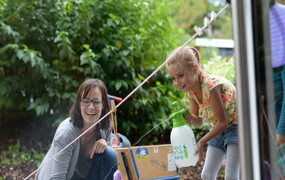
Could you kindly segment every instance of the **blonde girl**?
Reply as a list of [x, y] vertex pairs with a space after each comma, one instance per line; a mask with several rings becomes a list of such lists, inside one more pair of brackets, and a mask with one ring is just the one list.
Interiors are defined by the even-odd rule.
[[220, 76], [208, 74], [200, 69], [200, 55], [197, 49], [190, 47], [178, 47], [167, 57], [169, 58], [166, 64], [167, 72], [173, 80], [174, 86], [186, 93], [187, 97], [188, 97], [191, 111], [187, 111], [187, 115], [184, 116], [186, 121], [196, 126], [201, 126], [203, 121], [209, 121], [212, 125], [211, 130], [198, 141], [196, 152], [200, 155], [197, 164], [201, 161], [202, 148], [207, 142], [208, 146], [205, 161], [201, 176], [202, 180], [215, 180], [224, 159], [226, 156], [226, 161], [225, 180], [230, 179], [232, 180], [239, 179], [239, 173], [240, 169], [239, 160], [238, 134], [237, 125], [236, 98], [236, 90], [233, 84], [226, 79]]

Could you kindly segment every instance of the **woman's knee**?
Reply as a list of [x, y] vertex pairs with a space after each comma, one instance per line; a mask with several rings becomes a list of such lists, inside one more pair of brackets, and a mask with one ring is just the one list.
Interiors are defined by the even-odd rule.
[[107, 147], [104, 152], [103, 155], [103, 156], [111, 161], [117, 161], [117, 153], [112, 147], [108, 146]]
[[91, 179], [104, 179], [109, 180], [113, 179], [113, 175], [114, 173], [117, 169], [117, 154], [115, 150], [112, 147], [108, 146], [107, 147], [103, 153], [95, 155], [93, 161], [92, 169], [90, 170], [90, 174], [88, 180]]

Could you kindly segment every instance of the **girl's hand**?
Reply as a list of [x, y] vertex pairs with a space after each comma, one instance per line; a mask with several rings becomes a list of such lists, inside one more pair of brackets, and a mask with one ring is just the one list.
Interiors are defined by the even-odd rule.
[[186, 113], [184, 114], [183, 115], [184, 118], [187, 123], [190, 123], [194, 125], [194, 126], [198, 126], [198, 127], [202, 125], [202, 119], [195, 115], [196, 114], [192, 114], [188, 111], [190, 110], [184, 109], [182, 110], [186, 110]]
[[203, 139], [199, 140], [197, 144], [196, 145], [196, 149], [195, 153], [198, 154], [198, 161], [196, 163], [197, 166], [202, 160], [202, 158], [203, 146], [206, 144], [201, 140]]
[[190, 112], [186, 109], [183, 108], [183, 110], [186, 110], [186, 113], [183, 114], [183, 116], [186, 122], [191, 123], [192, 123], [191, 120], [192, 120], [192, 116]]
[[102, 139], [99, 139], [99, 140], [95, 142], [89, 152], [90, 158], [91, 159], [92, 159], [95, 153], [103, 153], [105, 150], [107, 146], [107, 144], [106, 140]]

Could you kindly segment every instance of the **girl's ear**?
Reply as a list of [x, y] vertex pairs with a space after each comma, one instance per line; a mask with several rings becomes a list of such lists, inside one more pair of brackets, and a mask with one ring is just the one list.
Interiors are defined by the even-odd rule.
[[197, 72], [199, 69], [199, 64], [195, 63], [193, 66], [195, 72]]

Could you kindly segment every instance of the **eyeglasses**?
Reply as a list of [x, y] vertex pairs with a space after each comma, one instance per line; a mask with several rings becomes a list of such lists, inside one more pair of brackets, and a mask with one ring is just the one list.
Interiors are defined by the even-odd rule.
[[88, 107], [91, 103], [91, 101], [94, 107], [99, 107], [100, 106], [102, 102], [97, 100], [83, 99], [81, 99], [80, 104], [85, 107]]

